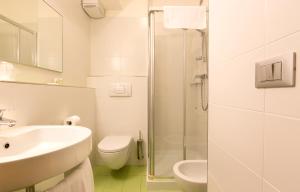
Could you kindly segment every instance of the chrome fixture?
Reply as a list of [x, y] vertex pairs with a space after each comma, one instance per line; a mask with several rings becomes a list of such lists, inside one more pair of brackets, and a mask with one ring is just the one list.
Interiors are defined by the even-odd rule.
[[207, 85], [208, 75], [206, 74], [204, 75], [202, 75], [201, 80], [201, 106], [203, 111], [207, 111], [208, 109], [208, 101], [206, 101], [206, 104], [204, 104], [205, 100], [204, 98], [206, 97], [206, 99], [208, 94], [204, 91], [207, 90]]
[[258, 88], [269, 88], [290, 87], [294, 87], [295, 85], [296, 69], [296, 53], [294, 52], [287, 52], [280, 55], [266, 59], [262, 61], [257, 62], [255, 68], [255, 87]]
[[16, 121], [14, 120], [8, 119], [3, 117], [5, 109], [0, 109], [0, 126], [5, 125], [9, 127], [14, 127], [16, 125]]
[[[206, 103], [204, 98], [207, 97], [207, 93], [205, 92], [207, 88], [206, 86], [207, 86], [208, 75], [206, 74], [198, 74], [196, 75], [195, 75], [192, 84], [191, 82], [191, 86], [196, 86], [200, 85], [201, 87], [201, 103], [202, 107], [201, 105], [203, 111], [207, 111], [208, 107], [208, 103], [206, 100]], [[207, 104], [204, 104], [205, 103]]]

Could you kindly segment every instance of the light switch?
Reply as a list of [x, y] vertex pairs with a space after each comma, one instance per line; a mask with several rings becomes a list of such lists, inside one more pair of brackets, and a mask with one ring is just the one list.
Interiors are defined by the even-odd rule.
[[281, 80], [282, 78], [282, 62], [277, 62], [273, 64], [273, 74], [274, 80]]

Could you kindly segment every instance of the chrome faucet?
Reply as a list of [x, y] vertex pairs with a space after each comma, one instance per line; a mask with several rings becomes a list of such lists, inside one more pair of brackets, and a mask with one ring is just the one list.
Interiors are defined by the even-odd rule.
[[5, 109], [0, 109], [0, 126], [4, 125], [10, 127], [14, 127], [16, 125], [16, 121], [11, 119], [8, 119], [3, 117]]

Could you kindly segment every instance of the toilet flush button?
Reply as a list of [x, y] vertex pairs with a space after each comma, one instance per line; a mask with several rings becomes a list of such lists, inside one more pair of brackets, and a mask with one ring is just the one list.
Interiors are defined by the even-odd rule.
[[129, 83], [125, 83], [121, 82], [123, 83], [112, 83], [110, 87], [110, 94], [109, 92], [110, 97], [131, 97], [132, 93], [132, 91], [131, 84]]
[[282, 61], [278, 62], [277, 62], [273, 64], [273, 79], [276, 80], [282, 80]]
[[266, 81], [270, 81], [274, 80], [273, 68], [272, 64], [266, 64], [268, 65], [264, 65], [265, 70], [266, 74]]
[[296, 60], [296, 53], [294, 52], [287, 52], [287, 53], [267, 59], [256, 63], [255, 68], [255, 87], [258, 88], [266, 88], [287, 87], [293, 87], [295, 86], [295, 82]]

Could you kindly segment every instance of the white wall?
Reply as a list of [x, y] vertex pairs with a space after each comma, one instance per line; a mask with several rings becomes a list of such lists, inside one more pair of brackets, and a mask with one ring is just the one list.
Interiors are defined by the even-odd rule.
[[[14, 128], [18, 129], [23, 126], [32, 125], [62, 125], [64, 119], [69, 116], [73, 115], [77, 115], [81, 117], [81, 121], [80, 125], [91, 129], [93, 133], [93, 142], [95, 138], [95, 90], [88, 88], [60, 87], [62, 86], [33, 85], [29, 84], [3, 83], [0, 83], [0, 88], [1, 92], [0, 97], [0, 109], [6, 109], [4, 117], [16, 120], [17, 124]], [[59, 182], [64, 177], [60, 174], [59, 176], [41, 183], [37, 187], [38, 190], [44, 190]], [[95, 155], [98, 151], [93, 150], [90, 157], [93, 164], [95, 161]], [[6, 129], [12, 129], [5, 126], [0, 126], [0, 132]]]
[[149, 0], [149, 5], [152, 6], [158, 7], [168, 5], [176, 5], [174, 6], [181, 5], [185, 5], [183, 6], [190, 5], [199, 5], [200, 1], [201, 0]]
[[[88, 86], [96, 88], [97, 104], [97, 127], [98, 143], [104, 136], [111, 135], [131, 135], [136, 139], [138, 136], [138, 132], [140, 129], [146, 142], [147, 136], [147, 70], [148, 64], [147, 47], [147, 36], [148, 32], [147, 27], [147, 9], [148, 4], [147, 0], [132, 0], [128, 1], [121, 1], [123, 9], [119, 11], [108, 11], [104, 19], [96, 20], [91, 20], [91, 65], [90, 76], [88, 79]], [[132, 97], [122, 98], [109, 97], [110, 84], [117, 82], [128, 82], [132, 84]], [[133, 145], [131, 155], [130, 164], [138, 164], [146, 162], [144, 161], [137, 161], [135, 147]], [[101, 163], [99, 156], [97, 161]]]
[[[59, 86], [35, 85], [28, 84], [6, 83], [0, 83], [0, 88], [1, 92], [0, 97], [0, 109], [6, 109], [4, 117], [16, 120], [17, 122], [16, 128], [28, 125], [61, 125], [66, 117], [73, 115], [77, 115], [81, 117], [81, 121], [80, 125], [90, 128], [95, 133], [95, 90], [88, 88], [63, 87]], [[1, 126], [0, 131], [6, 128], [5, 126]], [[94, 159], [94, 155], [92, 155], [92, 160]]]
[[300, 57], [300, 24], [299, 20], [300, 14], [298, 10], [300, 2], [296, 0], [287, 1], [283, 0], [246, 0], [242, 1], [238, 0], [210, 0], [210, 101], [209, 124], [209, 192], [293, 192], [300, 191], [299, 180], [300, 168], [299, 164], [300, 160], [300, 130], [300, 105], [299, 101], [300, 91], [299, 82], [300, 69], [297, 70], [296, 87], [288, 88], [256, 89], [254, 84], [255, 74], [255, 62], [273, 56], [292, 50], [297, 52], [297, 57]]
[[86, 86], [86, 78], [88, 75], [90, 63], [90, 27], [89, 29], [90, 20], [81, 9], [80, 0], [47, 0], [49, 3], [63, 15], [63, 73], [59, 73], [25, 66], [23, 65], [13, 65], [12, 77], [11, 80], [27, 82], [47, 83], [52, 82], [54, 78], [64, 78], [64, 85]]

